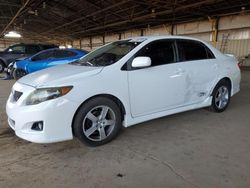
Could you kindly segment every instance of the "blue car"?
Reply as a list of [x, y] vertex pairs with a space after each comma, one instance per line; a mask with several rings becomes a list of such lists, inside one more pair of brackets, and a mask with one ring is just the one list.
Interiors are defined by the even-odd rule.
[[66, 64], [73, 62], [80, 59], [82, 57], [88, 53], [89, 52], [87, 52], [83, 50], [71, 48], [67, 49], [52, 48], [54, 49], [50, 49], [42, 51], [30, 57], [20, 61], [17, 61], [14, 66], [14, 68], [13, 75], [16, 80], [26, 75], [27, 74], [57, 65]]

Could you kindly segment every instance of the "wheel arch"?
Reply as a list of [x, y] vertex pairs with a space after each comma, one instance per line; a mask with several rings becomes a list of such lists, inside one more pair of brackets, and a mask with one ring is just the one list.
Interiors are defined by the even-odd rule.
[[2, 62], [3, 63], [5, 67], [7, 67], [7, 63], [6, 63], [5, 59], [4, 59], [0, 57], [0, 62]]
[[72, 120], [71, 127], [73, 135], [75, 135], [74, 132], [73, 126], [75, 119], [76, 115], [81, 107], [89, 101], [95, 98], [100, 97], [105, 97], [112, 100], [113, 101], [117, 104], [119, 108], [121, 113], [122, 121], [124, 120], [124, 117], [126, 113], [125, 107], [121, 100], [117, 97], [113, 95], [109, 94], [97, 94], [99, 95], [95, 95], [87, 99], [81, 103], [75, 112]]
[[222, 81], [225, 81], [229, 83], [231, 94], [232, 92], [232, 87], [233, 89], [232, 84], [232, 80], [228, 77], [224, 77], [219, 80], [217, 82], [214, 86], [212, 90], [210, 95], [212, 96], [214, 94], [216, 86]]

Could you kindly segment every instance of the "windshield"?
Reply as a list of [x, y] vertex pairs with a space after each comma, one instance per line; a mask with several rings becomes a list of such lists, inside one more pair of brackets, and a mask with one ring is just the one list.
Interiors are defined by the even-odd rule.
[[122, 41], [117, 41], [104, 46], [92, 52], [85, 56], [81, 59], [77, 61], [72, 63], [73, 64], [85, 66], [107, 66], [113, 64], [119, 60], [127, 54], [138, 45], [141, 43], [131, 40], [124, 40]]

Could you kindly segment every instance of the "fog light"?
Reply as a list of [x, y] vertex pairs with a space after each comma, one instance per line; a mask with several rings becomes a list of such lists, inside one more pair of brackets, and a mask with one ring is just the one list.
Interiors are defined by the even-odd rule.
[[32, 127], [31, 128], [32, 130], [41, 131], [43, 130], [43, 121], [41, 121], [33, 123]]

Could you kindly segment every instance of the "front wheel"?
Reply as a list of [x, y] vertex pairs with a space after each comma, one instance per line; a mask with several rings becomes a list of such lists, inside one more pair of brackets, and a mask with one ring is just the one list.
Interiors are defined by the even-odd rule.
[[212, 104], [211, 104], [210, 108], [212, 111], [219, 112], [223, 112], [228, 106], [230, 102], [231, 94], [231, 88], [229, 82], [225, 80], [221, 80], [216, 86], [213, 92]]
[[121, 121], [121, 113], [119, 108], [115, 102], [107, 98], [103, 97], [97, 97], [87, 102], [79, 109], [75, 117], [73, 125], [73, 130], [76, 137], [82, 142], [87, 144], [91, 146], [97, 146], [105, 144], [109, 142], [117, 136], [122, 126]]

